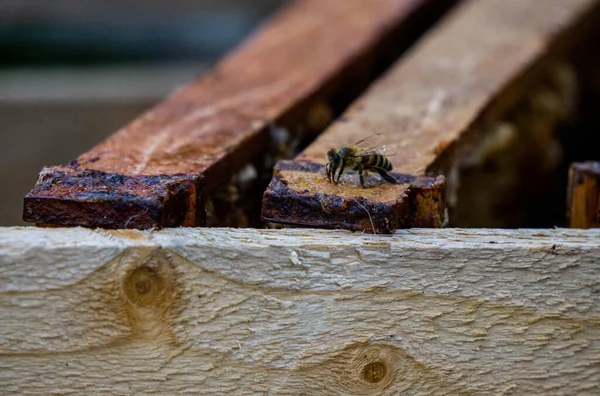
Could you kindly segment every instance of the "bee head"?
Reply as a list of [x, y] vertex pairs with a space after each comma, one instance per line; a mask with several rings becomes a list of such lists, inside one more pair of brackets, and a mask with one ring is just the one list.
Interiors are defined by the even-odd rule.
[[333, 157], [335, 153], [334, 149], [329, 149], [327, 153], [327, 155], [329, 162], [332, 162], [333, 161]]
[[327, 154], [328, 155], [328, 159], [332, 166], [336, 167], [339, 166], [340, 162], [341, 162], [341, 158], [340, 154], [333, 149], [330, 149]]
[[330, 182], [332, 182], [333, 178], [332, 178], [335, 173], [336, 170], [339, 166], [339, 154], [332, 148], [330, 149], [329, 149], [327, 153], [328, 161], [325, 168], [327, 176]]

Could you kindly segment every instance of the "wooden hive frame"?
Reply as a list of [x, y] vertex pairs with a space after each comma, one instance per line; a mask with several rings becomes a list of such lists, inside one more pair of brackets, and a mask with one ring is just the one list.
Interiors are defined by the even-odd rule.
[[[535, 394], [599, 394], [600, 387], [600, 231], [575, 229], [407, 229], [384, 235], [308, 229], [180, 228], [149, 230], [14, 227], [0, 229], [0, 387], [6, 394], [271, 394], [310, 395]], [[535, 13], [537, 23], [511, 33], [528, 38], [511, 69], [495, 69], [491, 60], [481, 65], [489, 91], [464, 94], [469, 112], [450, 106], [441, 111], [442, 118], [460, 120], [470, 128], [447, 129], [443, 142], [427, 141], [437, 149], [403, 166], [402, 172], [415, 177], [428, 177], [431, 172], [446, 172], [449, 185], [456, 158], [472, 159], [473, 148], [487, 147], [486, 139], [462, 139], [493, 135], [494, 129], [478, 128], [504, 118], [523, 95], [518, 86], [535, 87], [537, 75], [556, 59], [578, 62], [571, 49], [585, 44], [590, 20], [600, 16], [600, 2], [592, 0], [548, 0], [546, 8]], [[96, 188], [121, 176], [117, 195], [139, 187], [137, 193], [157, 192], [162, 183], [149, 183], [151, 176], [166, 185], [174, 181], [168, 160], [152, 162], [164, 175], [115, 172], [109, 141], [91, 151], [107, 155], [101, 169], [77, 169], [77, 180]], [[485, 17], [490, 10], [530, 10], [535, 0], [467, 0], [422, 41], [433, 47], [457, 26]], [[391, 16], [389, 33], [406, 22], [403, 4], [426, 6], [429, 2], [372, 0], [374, 7], [394, 4], [398, 13]], [[351, 54], [369, 54], [383, 36], [376, 34], [332, 68], [345, 68], [356, 60]], [[254, 145], [261, 129], [235, 119], [241, 126], [230, 148], [247, 138]], [[282, 14], [284, 18], [306, 17], [304, 6], [317, 7], [321, 3], [303, 0]], [[320, 139], [326, 140], [362, 117], [360, 107], [350, 107], [351, 122], [326, 131]], [[141, 124], [155, 122], [151, 112], [112, 138], [124, 139]], [[186, 93], [168, 100], [156, 111], [167, 118], [169, 106], [199, 88], [193, 84]], [[330, 85], [335, 72], [313, 80], [315, 91]], [[248, 46], [259, 52], [271, 40], [258, 34]], [[241, 165], [229, 173], [220, 165], [204, 177], [231, 176]], [[219, 165], [231, 152], [214, 152], [205, 158]], [[197, 190], [182, 190], [177, 193], [189, 204]], [[182, 211], [197, 226], [196, 207]], [[78, 184], [72, 181], [49, 189], [55, 193]], [[169, 216], [144, 217], [141, 227]], [[378, 96], [377, 88], [360, 99], [367, 103]], [[266, 113], [266, 121], [281, 122], [281, 114]], [[135, 168], [138, 152], [133, 149], [127, 165]], [[290, 102], [293, 109], [307, 98], [303, 93]], [[534, 16], [523, 11], [514, 13], [528, 23]], [[33, 220], [48, 224], [50, 210]], [[409, 63], [420, 56], [418, 47], [406, 57]], [[149, 202], [165, 214], [165, 201]], [[390, 72], [404, 73], [403, 59]], [[196, 175], [196, 186], [211, 186]], [[96, 203], [88, 197], [78, 196], [79, 202]], [[192, 139], [182, 130], [180, 140]], [[116, 226], [125, 226], [121, 219], [114, 219]], [[277, 27], [277, 17], [266, 29]], [[180, 111], [195, 111], [193, 104]]]

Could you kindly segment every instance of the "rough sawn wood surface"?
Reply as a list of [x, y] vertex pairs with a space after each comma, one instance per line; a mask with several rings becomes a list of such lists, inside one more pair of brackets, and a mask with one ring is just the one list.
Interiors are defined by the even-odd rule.
[[0, 394], [110, 394], [297, 395], [598, 394], [600, 390], [600, 232], [596, 230], [405, 230], [389, 236], [307, 230], [176, 229], [157, 232], [16, 228], [0, 230]]

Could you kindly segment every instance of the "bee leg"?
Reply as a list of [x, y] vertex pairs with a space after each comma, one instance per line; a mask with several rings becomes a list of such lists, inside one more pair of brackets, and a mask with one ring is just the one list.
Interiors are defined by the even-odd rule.
[[337, 181], [334, 183], [337, 184], [339, 183], [339, 180], [344, 170], [345, 166], [345, 162], [342, 162], [339, 173], [338, 172]]
[[328, 181], [331, 183], [332, 180], [331, 179], [330, 166], [328, 162], [325, 166], [325, 169]]
[[358, 168], [359, 179], [361, 184], [363, 188], [365, 188], [363, 172], [363, 168], [362, 165], [359, 165]]
[[379, 168], [374, 168], [374, 170], [378, 172], [382, 178], [389, 182], [389, 183], [396, 184], [398, 183], [396, 179], [387, 173], [388, 172], [383, 169]]

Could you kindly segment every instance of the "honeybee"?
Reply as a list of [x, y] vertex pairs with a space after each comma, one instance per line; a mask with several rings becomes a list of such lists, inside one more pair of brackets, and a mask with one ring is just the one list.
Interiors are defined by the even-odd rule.
[[[350, 169], [358, 172], [360, 182], [363, 188], [365, 187], [363, 172], [372, 170], [377, 172], [385, 181], [393, 184], [397, 184], [397, 180], [387, 173], [393, 169], [391, 162], [386, 156], [380, 153], [379, 147], [384, 146], [376, 146], [365, 150], [361, 146], [364, 142], [381, 134], [376, 134], [363, 139], [352, 146], [344, 147], [337, 150], [332, 148], [327, 152], [328, 162], [325, 167], [327, 177], [330, 183], [338, 184], [340, 178], [345, 169]], [[336, 179], [336, 171], [338, 173]]]

